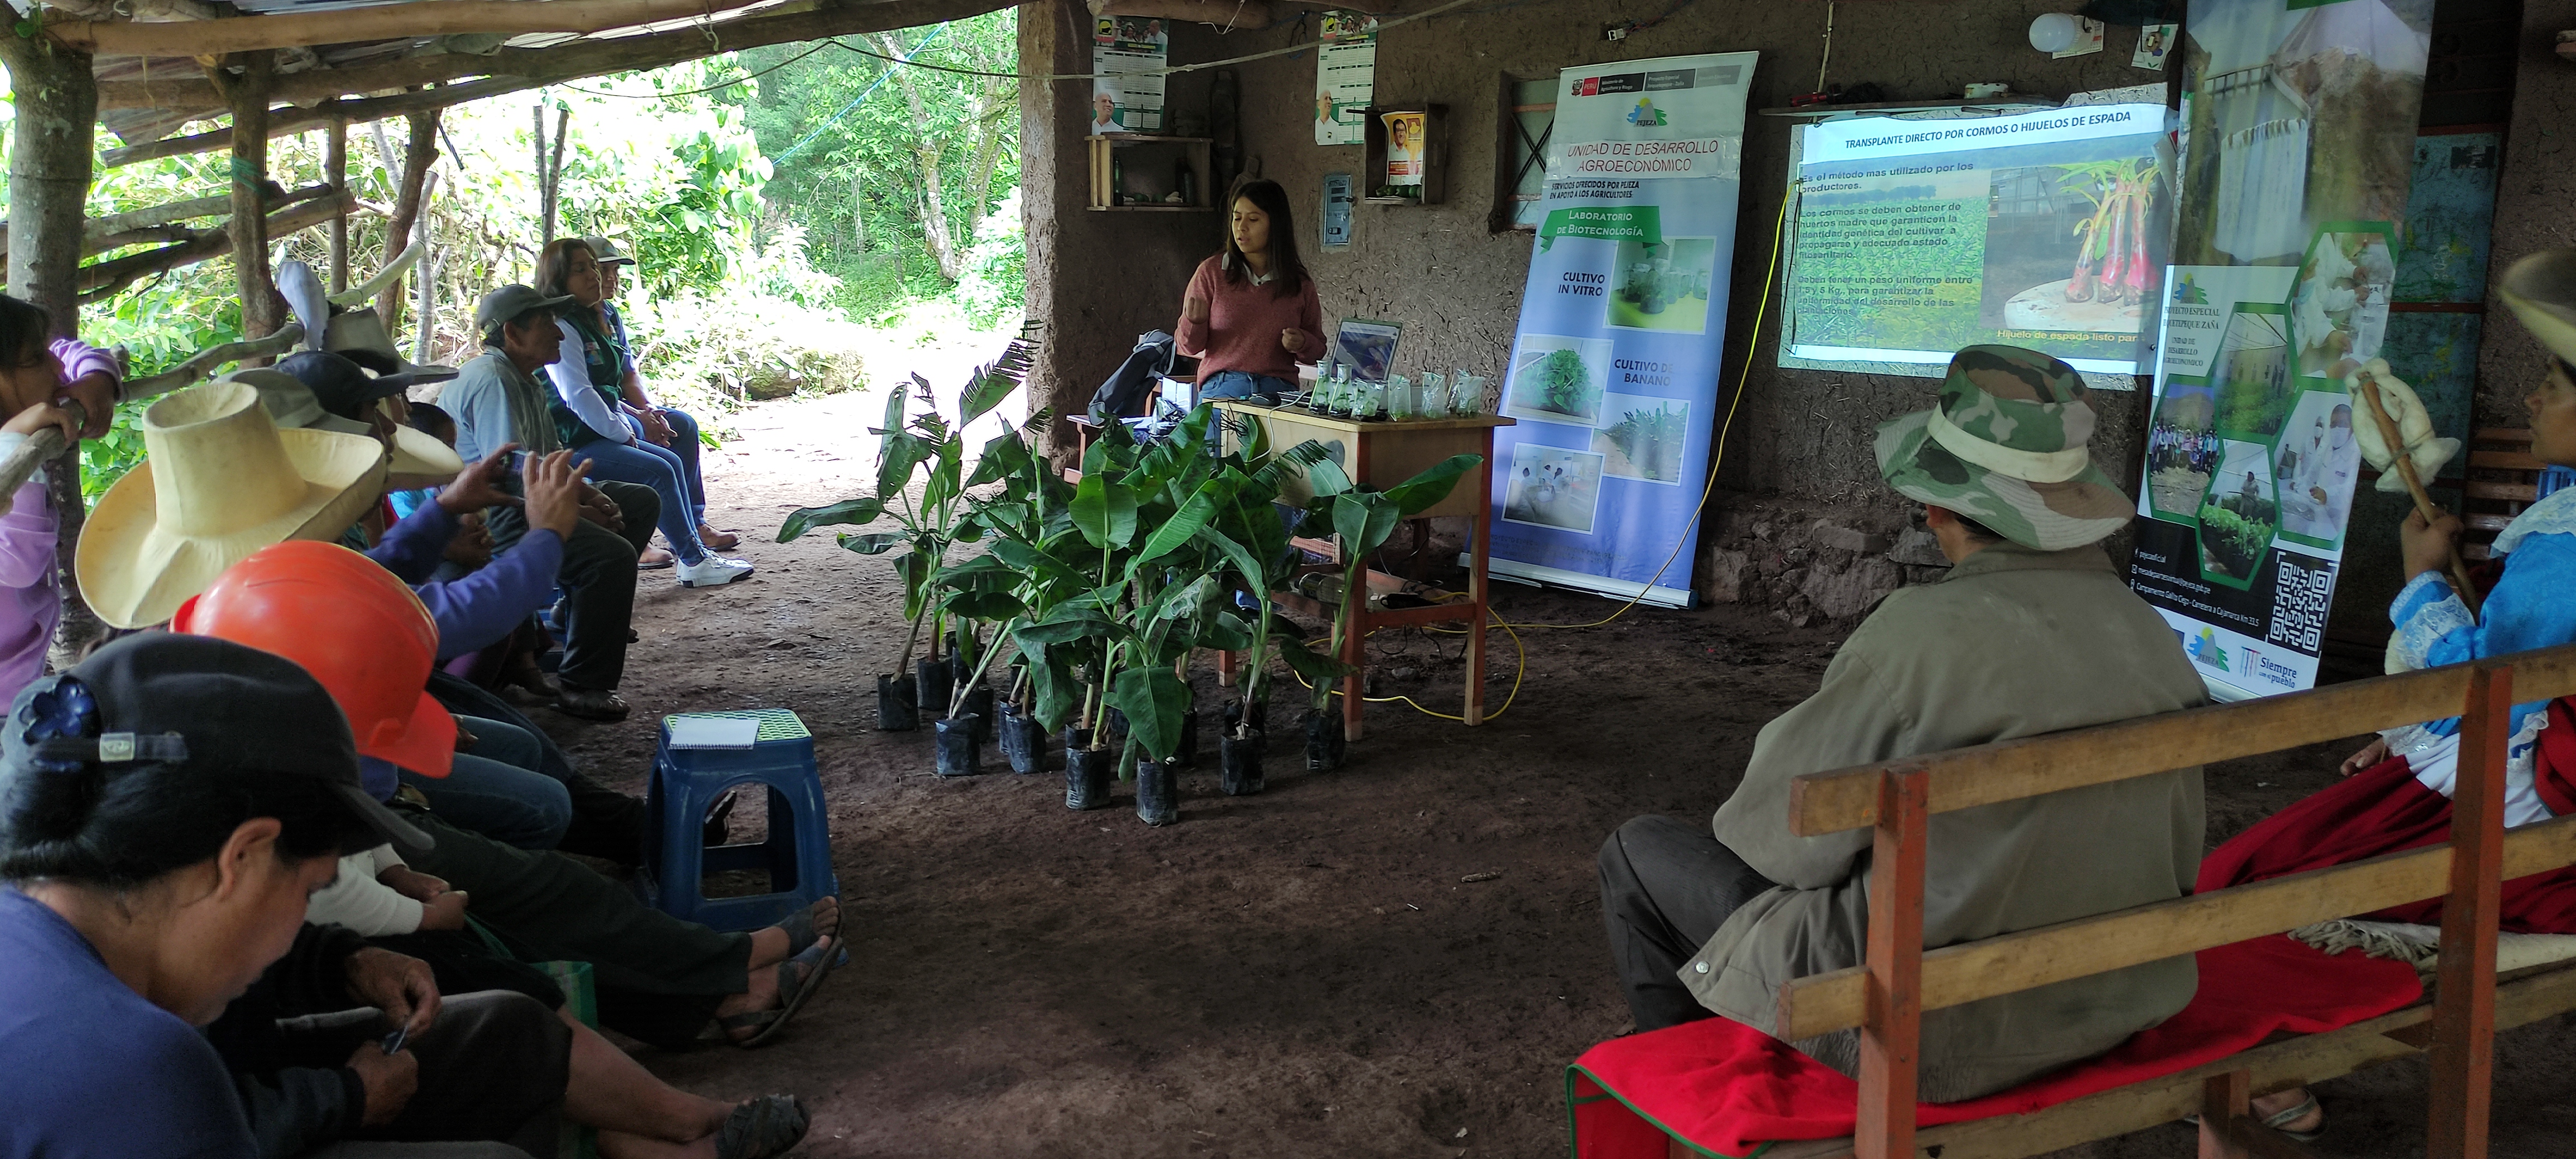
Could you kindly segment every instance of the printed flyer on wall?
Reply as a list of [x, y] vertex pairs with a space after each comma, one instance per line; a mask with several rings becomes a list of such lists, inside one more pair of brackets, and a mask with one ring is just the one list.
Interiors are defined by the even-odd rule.
[[1317, 145], [1349, 145], [1365, 143], [1367, 108], [1373, 103], [1377, 18], [1363, 13], [1328, 11], [1320, 19], [1315, 133]]
[[2130, 583], [2173, 626], [2216, 697], [2239, 699], [2313, 687], [2344, 546], [2360, 459], [2352, 428], [2373, 419], [2357, 411], [2349, 380], [2366, 361], [2405, 353], [2385, 348], [2398, 227], [2406, 213], [2433, 0], [2192, 0], [2185, 26], [2182, 183], [2139, 512]]
[[1890, 363], [1934, 377], [1963, 346], [1993, 342], [2041, 350], [2089, 373], [2134, 377], [2156, 322], [2169, 207], [2168, 111], [2159, 103], [2080, 106], [1997, 118], [1914, 120], [1867, 116], [1803, 128], [1786, 296], [1782, 366], [1819, 370]]
[[1092, 70], [1096, 76], [1090, 132], [1095, 135], [1117, 133], [1154, 133], [1162, 131], [1166, 84], [1163, 72], [1168, 58], [1168, 33], [1162, 20], [1137, 17], [1103, 17], [1096, 19]]
[[1492, 549], [1494, 573], [1674, 606], [1691, 602], [1693, 517], [1707, 473], [1738, 203], [1746, 98], [1757, 54], [1742, 52], [1587, 65], [1562, 72], [1533, 259], [1503, 389], [1501, 412], [1518, 423], [1497, 431], [1494, 492], [1498, 506]]

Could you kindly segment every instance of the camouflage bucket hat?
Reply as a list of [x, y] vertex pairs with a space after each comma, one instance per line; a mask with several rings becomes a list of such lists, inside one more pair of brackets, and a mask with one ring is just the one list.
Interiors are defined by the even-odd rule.
[[2014, 347], [1982, 345], [1965, 348], [1954, 355], [1934, 409], [1902, 416], [1880, 425], [1874, 446], [1884, 480], [1907, 497], [1956, 512], [2023, 546], [2054, 551], [2095, 543], [2128, 523], [2136, 506], [2090, 459], [2086, 446], [2096, 420], [2081, 378], [2071, 367], [2053, 357]]

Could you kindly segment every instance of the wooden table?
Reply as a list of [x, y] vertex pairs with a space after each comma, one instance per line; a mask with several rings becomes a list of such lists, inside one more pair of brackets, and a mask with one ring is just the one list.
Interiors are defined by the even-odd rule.
[[[1459, 453], [1481, 454], [1486, 463], [1463, 478], [1447, 498], [1415, 517], [1461, 516], [1470, 519], [1468, 592], [1465, 599], [1418, 608], [1374, 609], [1346, 592], [1338, 614], [1347, 615], [1340, 658], [1354, 670], [1342, 682], [1345, 737], [1361, 739], [1366, 638], [1373, 629], [1457, 622], [1466, 625], [1463, 723], [1478, 726], [1484, 719], [1484, 644], [1489, 615], [1488, 569], [1493, 502], [1494, 430], [1517, 424], [1510, 418], [1487, 416], [1402, 422], [1354, 420], [1316, 413], [1300, 407], [1270, 407], [1239, 400], [1215, 400], [1218, 410], [1263, 424], [1270, 447], [1285, 448], [1311, 439], [1324, 444], [1354, 482], [1375, 489], [1389, 488]], [[1272, 593], [1278, 605], [1308, 616], [1330, 618], [1337, 614], [1332, 606], [1292, 592]], [[1301, 505], [1313, 496], [1301, 471], [1283, 483], [1280, 501]], [[1365, 573], [1367, 594], [1400, 591], [1404, 580], [1372, 569]], [[1298, 546], [1326, 553], [1340, 563], [1338, 543], [1300, 538]], [[1228, 652], [1219, 656], [1220, 683], [1232, 684], [1236, 657]]]

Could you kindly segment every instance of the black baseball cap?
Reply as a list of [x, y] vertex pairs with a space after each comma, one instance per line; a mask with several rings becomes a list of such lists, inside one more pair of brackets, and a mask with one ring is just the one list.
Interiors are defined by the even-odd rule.
[[281, 360], [276, 368], [308, 386], [326, 412], [348, 419], [361, 419], [364, 408], [380, 399], [404, 392], [415, 382], [410, 374], [387, 374], [371, 376], [358, 362], [336, 351], [302, 351]]
[[[156, 631], [130, 636], [108, 644], [68, 672], [40, 678], [18, 694], [6, 727], [0, 729], [0, 783], [30, 774], [40, 763], [154, 761], [213, 778], [247, 770], [306, 777], [329, 789], [368, 829], [406, 855], [427, 852], [434, 841], [363, 790], [350, 726], [328, 691], [299, 665], [275, 654], [213, 637]], [[75, 680], [95, 706], [95, 721], [43, 719], [64, 700], [51, 694]]]

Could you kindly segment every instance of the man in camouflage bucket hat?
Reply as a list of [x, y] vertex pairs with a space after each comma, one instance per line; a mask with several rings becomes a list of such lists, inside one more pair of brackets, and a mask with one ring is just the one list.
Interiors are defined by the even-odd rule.
[[1901, 494], [1973, 521], [2004, 539], [2046, 552], [2099, 542], [2129, 522], [2136, 505], [2090, 460], [2086, 447], [2096, 419], [2079, 374], [2057, 358], [2018, 348], [1981, 344], [1955, 354], [1933, 410], [1896, 417], [1879, 428], [1874, 446], [1884, 479]]
[[[1797, 838], [1786, 827], [1791, 780], [1805, 774], [2194, 707], [2206, 694], [2170, 627], [2126, 586], [2097, 542], [2126, 523], [2134, 506], [2086, 457], [2094, 416], [2078, 376], [2060, 361], [2021, 349], [1980, 345], [1955, 356], [1935, 408], [1881, 426], [1875, 446], [1888, 483], [1927, 506], [1926, 519], [1954, 566], [1941, 581], [1892, 592], [1842, 645], [1816, 694], [1762, 729], [1741, 782], [1707, 828], [1666, 816], [1639, 816], [1614, 833], [1599, 853], [1604, 909], [1615, 964], [1640, 1031], [1718, 1014], [1770, 1032], [1783, 982], [1863, 963], [1869, 830]], [[1947, 945], [2176, 898], [2191, 891], [2204, 842], [2201, 774], [2194, 768], [1936, 815], [1931, 819], [1924, 944]], [[2197, 986], [2189, 955], [1924, 1013], [1920, 1050], [1922, 1099], [1944, 1103], [1988, 1094], [2105, 1050], [2182, 1008]], [[1857, 1035], [1849, 1030], [1793, 1044], [1846, 1074], [1857, 1072]]]

